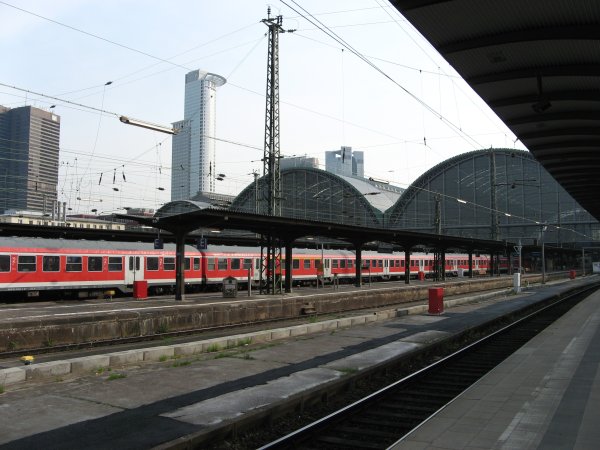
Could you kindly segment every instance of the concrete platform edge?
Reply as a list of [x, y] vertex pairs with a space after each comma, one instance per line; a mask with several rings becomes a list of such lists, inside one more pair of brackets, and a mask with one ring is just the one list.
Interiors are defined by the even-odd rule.
[[[361, 326], [376, 321], [384, 321], [394, 317], [409, 314], [419, 314], [427, 312], [428, 304], [415, 306], [394, 308], [382, 310], [366, 315], [343, 318], [255, 332], [178, 344], [107, 353], [87, 358], [78, 358], [48, 363], [33, 364], [21, 367], [14, 367], [0, 370], [0, 386], [8, 386], [31, 380], [51, 379], [59, 375], [82, 376], [102, 368], [118, 369], [133, 364], [138, 364], [143, 361], [157, 361], [169, 359], [177, 355], [190, 355], [215, 352], [252, 343], [262, 343], [330, 330]], [[508, 294], [511, 290], [502, 289], [500, 290], [456, 299], [444, 300], [444, 306], [448, 307], [480, 301]]]

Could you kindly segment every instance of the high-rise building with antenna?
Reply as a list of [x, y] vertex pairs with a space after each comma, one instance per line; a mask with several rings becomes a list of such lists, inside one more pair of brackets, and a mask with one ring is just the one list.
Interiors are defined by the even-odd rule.
[[188, 199], [200, 192], [214, 192], [216, 175], [215, 170], [215, 144], [216, 120], [216, 89], [226, 83], [226, 79], [219, 75], [198, 70], [186, 74], [185, 83], [184, 119], [173, 123], [174, 128], [180, 130], [172, 137], [172, 164], [171, 201]]

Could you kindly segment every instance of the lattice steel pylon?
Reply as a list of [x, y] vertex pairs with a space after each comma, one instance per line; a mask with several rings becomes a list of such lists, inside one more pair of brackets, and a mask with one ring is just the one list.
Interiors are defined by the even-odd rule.
[[[266, 94], [265, 139], [263, 162], [263, 174], [267, 187], [266, 192], [263, 191], [263, 204], [260, 212], [267, 215], [280, 216], [282, 195], [280, 169], [280, 158], [279, 93], [279, 34], [290, 30], [284, 30], [282, 26], [282, 16], [270, 17], [271, 10], [269, 6], [267, 19], [261, 20], [269, 28], [268, 60]], [[273, 294], [282, 292], [282, 246], [280, 240], [272, 235], [263, 235], [261, 241], [261, 252], [260, 293]]]

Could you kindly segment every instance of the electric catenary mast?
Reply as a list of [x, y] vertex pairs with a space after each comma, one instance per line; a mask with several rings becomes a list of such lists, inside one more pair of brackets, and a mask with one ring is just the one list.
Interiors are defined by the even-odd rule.
[[[266, 186], [266, 193], [263, 189], [263, 199], [260, 212], [267, 215], [280, 216], [282, 195], [280, 169], [280, 136], [279, 113], [279, 34], [287, 31], [282, 28], [282, 16], [271, 17], [271, 11], [269, 6], [267, 18], [261, 21], [269, 28], [267, 77], [266, 94], [265, 137], [263, 164], [263, 174]], [[272, 235], [262, 236], [261, 245], [261, 293], [281, 293], [282, 282], [281, 258], [281, 243]], [[286, 30], [290, 32], [294, 30]]]

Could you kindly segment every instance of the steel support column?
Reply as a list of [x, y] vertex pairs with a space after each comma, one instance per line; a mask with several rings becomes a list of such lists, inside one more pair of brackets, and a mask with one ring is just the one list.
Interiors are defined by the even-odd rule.
[[185, 294], [184, 262], [185, 260], [185, 241], [187, 233], [183, 232], [177, 232], [176, 235], [176, 279], [175, 300], [179, 301], [184, 300]]
[[410, 284], [410, 248], [405, 248], [405, 284]]
[[469, 249], [468, 254], [469, 257], [468, 262], [468, 276], [469, 278], [473, 278], [473, 253], [472, 249]]
[[362, 243], [355, 243], [355, 256], [356, 254], [355, 261], [355, 287], [362, 287]]
[[285, 278], [284, 287], [285, 293], [292, 293], [292, 260], [293, 256], [292, 241], [287, 239], [285, 242]]

